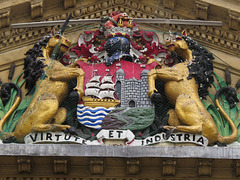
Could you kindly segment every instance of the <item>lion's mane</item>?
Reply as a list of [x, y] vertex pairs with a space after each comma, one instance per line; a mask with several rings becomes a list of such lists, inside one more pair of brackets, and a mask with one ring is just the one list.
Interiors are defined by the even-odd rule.
[[45, 48], [49, 40], [52, 36], [50, 34], [43, 37], [43, 38], [34, 45], [34, 47], [28, 50], [25, 55], [27, 55], [25, 59], [24, 60], [24, 77], [26, 81], [25, 88], [28, 90], [27, 95], [33, 93], [34, 88], [38, 79], [44, 75], [44, 70], [42, 69], [46, 66], [43, 61], [45, 60], [42, 58], [40, 59], [39, 57], [43, 57], [43, 53], [42, 48], [43, 46]]
[[195, 78], [196, 82], [199, 86], [198, 91], [198, 93], [200, 97], [205, 99], [208, 94], [209, 94], [208, 89], [214, 81], [213, 74], [213, 64], [212, 62], [214, 58], [212, 54], [213, 53], [211, 53], [203, 47], [196, 41], [187, 36], [182, 36], [182, 38], [186, 41], [188, 45], [190, 50], [192, 50], [193, 59], [195, 59], [190, 63], [188, 64], [189, 74], [188, 79]]

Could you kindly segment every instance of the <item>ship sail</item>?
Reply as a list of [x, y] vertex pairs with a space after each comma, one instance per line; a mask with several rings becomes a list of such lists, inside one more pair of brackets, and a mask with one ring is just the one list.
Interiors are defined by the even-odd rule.
[[101, 76], [95, 76], [89, 81], [92, 82], [99, 82], [100, 84], [100, 80]]
[[107, 83], [115, 84], [114, 83], [112, 80], [112, 77], [114, 76], [108, 75], [106, 77], [105, 75], [101, 81], [102, 84]]
[[98, 96], [100, 89], [94, 88], [88, 88], [90, 89], [86, 89], [85, 92], [85, 96], [93, 96], [98, 97], [99, 95]]
[[91, 81], [87, 83], [86, 86], [85, 92], [85, 96], [93, 96], [98, 97], [98, 96], [100, 89], [99, 90], [100, 86], [100, 82], [101, 84], [100, 80], [101, 76], [95, 76], [90, 80]]
[[100, 82], [90, 82], [86, 84], [86, 88], [100, 88]]
[[[119, 100], [114, 97], [115, 89], [115, 84], [112, 80], [113, 76], [109, 75], [103, 77], [101, 81], [100, 80], [100, 76], [94, 76], [86, 85], [85, 92], [85, 96], [82, 97], [83, 102], [85, 106], [78, 107], [78, 111], [77, 116], [80, 123], [88, 127], [99, 129], [101, 128], [101, 125], [103, 118], [110, 112], [110, 108], [112, 110], [116, 105], [120, 104], [120, 100]], [[108, 113], [103, 112], [107, 109]], [[93, 111], [95, 113], [90, 113]]]
[[114, 94], [115, 91], [105, 90], [101, 90], [99, 93], [98, 97], [101, 99], [108, 98], [115, 99]]
[[102, 89], [105, 90], [103, 89], [115, 90], [115, 84], [105, 83], [106, 84], [101, 84], [100, 87], [100, 89]]
[[112, 80], [113, 75], [107, 75], [103, 77], [101, 81], [100, 82], [100, 77], [102, 76], [95, 76], [86, 84], [85, 95], [86, 96], [82, 97], [85, 106], [94, 107], [103, 107], [108, 108], [113, 107], [119, 104], [120, 102], [120, 100], [118, 100], [114, 97], [115, 93], [115, 84]]

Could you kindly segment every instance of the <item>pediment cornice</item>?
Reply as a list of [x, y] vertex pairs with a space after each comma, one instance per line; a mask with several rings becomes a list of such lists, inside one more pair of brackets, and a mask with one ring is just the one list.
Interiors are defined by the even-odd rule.
[[[83, 19], [97, 18], [108, 15], [110, 12], [115, 11], [126, 12], [133, 17], [142, 18], [162, 18], [185, 19], [195, 19], [218, 20], [223, 21], [223, 27], [197, 26], [175, 25], [162, 25], [153, 24], [148, 26], [158, 31], [163, 31], [168, 32], [169, 30], [175, 32], [180, 32], [185, 29], [190, 36], [204, 45], [233, 55], [240, 56], [240, 33], [239, 26], [240, 12], [211, 4], [211, 1], [199, 0], [190, 0], [186, 7], [177, 0], [165, 0], [159, 1], [151, 0], [147, 3], [144, 1], [125, 0], [91, 1], [84, 0], [80, 2], [72, 1], [68, 3], [61, 1], [62, 4], [51, 6], [42, 0], [37, 0], [33, 7], [34, 3], [28, 0], [25, 3], [28, 8], [27, 2], [30, 3], [28, 7], [32, 7], [31, 11], [28, 16], [17, 17], [13, 18], [12, 16], [13, 6], [7, 7], [0, 9], [0, 36], [0, 46], [1, 52], [9, 51], [27, 45], [31, 44], [44, 35], [51, 31], [51, 27], [16, 29], [12, 29], [9, 25], [13, 23], [20, 22], [43, 21], [65, 19], [70, 12], [73, 13], [73, 18], [85, 18]], [[86, 28], [86, 26], [74, 26], [67, 31], [76, 31], [82, 28]], [[23, 6], [22, 4], [16, 4], [13, 9]]]

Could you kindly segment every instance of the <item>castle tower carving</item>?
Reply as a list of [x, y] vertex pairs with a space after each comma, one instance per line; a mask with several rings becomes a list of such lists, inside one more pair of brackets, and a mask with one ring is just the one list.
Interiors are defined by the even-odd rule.
[[137, 80], [136, 78], [125, 79], [125, 74], [124, 70], [120, 68], [116, 73], [116, 94], [119, 99], [121, 102], [121, 107], [151, 107], [153, 106], [149, 97], [148, 96], [148, 78], [147, 76], [149, 71], [145, 69], [141, 72], [141, 79]]

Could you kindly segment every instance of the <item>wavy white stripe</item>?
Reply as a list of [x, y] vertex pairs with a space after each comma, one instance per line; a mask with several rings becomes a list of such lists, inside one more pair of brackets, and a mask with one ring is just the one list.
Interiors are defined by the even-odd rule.
[[110, 108], [98, 107], [93, 108], [86, 106], [84, 106], [84, 104], [78, 104], [77, 109], [77, 117], [79, 122], [85, 126], [88, 127], [96, 129], [100, 129], [102, 121], [106, 115], [114, 109], [116, 108], [112, 107]]
[[90, 109], [91, 110], [96, 110], [101, 109], [112, 110], [116, 108], [113, 107], [107, 108], [101, 107], [97, 107], [93, 108], [91, 107], [85, 106], [82, 104], [78, 104], [78, 108], [82, 110]]
[[100, 129], [101, 127], [101, 125], [93, 126], [86, 125], [84, 126], [96, 129]]
[[[78, 116], [79, 121], [80, 120], [85, 119], [92, 119], [92, 120], [100, 118], [104, 118], [106, 116], [101, 115], [103, 116], [97, 116], [95, 117], [89, 116], [80, 117]], [[81, 120], [81, 122], [82, 122], [82, 121]]]
[[77, 111], [77, 115], [80, 115], [81, 116], [85, 114], [89, 114], [95, 116], [96, 116], [101, 113], [106, 115], [110, 113], [104, 111], [100, 111], [95, 113], [93, 113], [89, 111], [81, 112]]
[[99, 120], [93, 123], [90, 121], [86, 121], [88, 120], [84, 121], [81, 121], [82, 124], [86, 123], [90, 123], [92, 125], [102, 122], [102, 120]]

